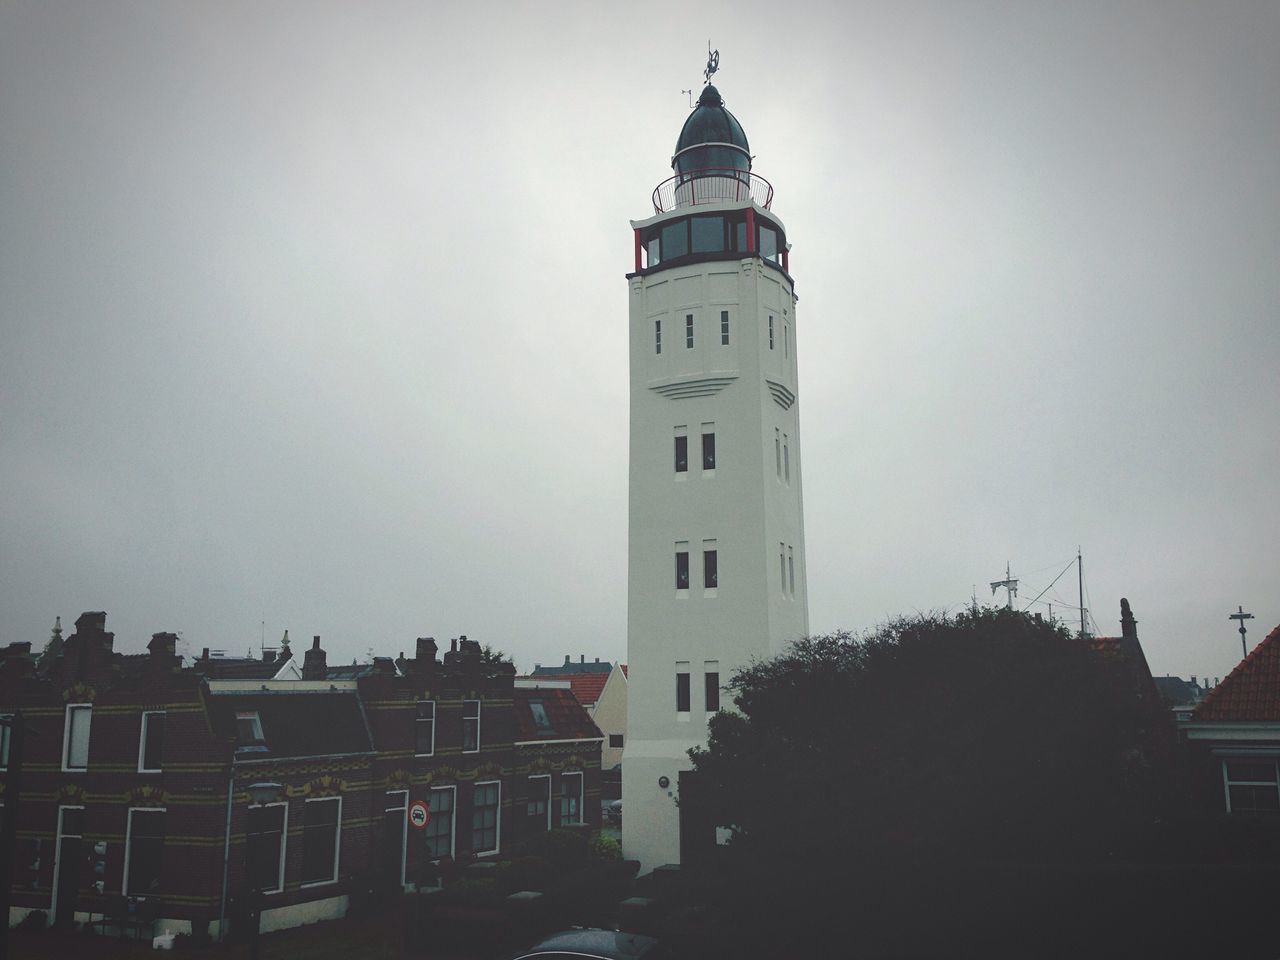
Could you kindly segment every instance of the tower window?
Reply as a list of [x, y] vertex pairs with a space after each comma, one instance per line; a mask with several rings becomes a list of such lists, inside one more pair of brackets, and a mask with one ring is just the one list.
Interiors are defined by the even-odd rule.
[[779, 258], [779, 248], [777, 231], [762, 224], [759, 228], [759, 236], [760, 242], [759, 251], [763, 259], [777, 263]]
[[784, 357], [789, 357], [789, 325], [784, 321], [783, 325], [784, 333]]
[[786, 577], [785, 554], [785, 544], [780, 541], [779, 546], [780, 578], [780, 585], [782, 594], [786, 596]]
[[718, 553], [716, 549], [704, 549], [703, 553], [704, 567], [704, 588], [711, 589], [717, 588], [718, 584]]
[[793, 548], [788, 546], [787, 550], [788, 556], [789, 591], [794, 597], [795, 587], [795, 570]]
[[789, 461], [789, 439], [787, 435], [783, 435], [783, 472], [784, 480], [789, 483], [790, 478]]
[[693, 314], [687, 314], [685, 324], [686, 348], [692, 348], [694, 344], [694, 319]]
[[687, 590], [689, 587], [689, 554], [687, 550], [678, 550], [675, 554], [675, 584], [677, 590]]
[[654, 320], [655, 342], [655, 353], [660, 355], [662, 351], [661, 326], [661, 320]]
[[688, 713], [690, 710], [690, 674], [686, 671], [676, 673], [676, 708], [678, 713]]
[[674, 468], [676, 473], [685, 473], [688, 469], [688, 438], [684, 435], [679, 435], [674, 438]]
[[768, 337], [769, 349], [773, 350], [775, 346], [774, 317], [769, 314], [768, 321]]
[[726, 310], [720, 312], [720, 323], [721, 345], [729, 345], [729, 312]]
[[781, 448], [780, 430], [775, 427], [775, 463], [777, 476], [781, 478], [782, 471]]
[[748, 251], [746, 222], [743, 220], [739, 220], [734, 224], [735, 230], [734, 238], [735, 240], [735, 250], [744, 253]]
[[719, 711], [719, 675], [718, 671], [709, 670], [704, 674], [705, 708], [708, 713]]
[[697, 253], [719, 252], [725, 249], [725, 222], [723, 216], [698, 216], [691, 218], [692, 252]]
[[688, 228], [688, 221], [683, 219], [663, 227], [661, 235], [661, 248], [664, 261], [687, 255], [689, 251]]
[[658, 238], [654, 237], [648, 241], [646, 248], [647, 256], [647, 267], [653, 267], [659, 264], [661, 260], [660, 255], [660, 242]]
[[712, 431], [707, 431], [704, 424], [704, 431], [702, 435], [702, 469], [707, 471], [716, 469], [716, 454], [715, 433]]

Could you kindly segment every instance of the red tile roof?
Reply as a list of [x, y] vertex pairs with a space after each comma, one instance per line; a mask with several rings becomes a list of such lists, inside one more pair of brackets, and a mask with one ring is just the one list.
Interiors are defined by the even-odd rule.
[[585, 708], [595, 704], [608, 679], [609, 674], [600, 674], [578, 674], [568, 676], [571, 691], [577, 699]]
[[624, 677], [628, 677], [628, 664], [619, 664]]
[[1220, 683], [1216, 686], [1192, 713], [1192, 721], [1280, 721], [1280, 626], [1278, 626]]
[[[602, 739], [603, 735], [570, 690], [547, 688], [526, 689], [517, 687], [514, 691], [514, 704], [517, 723], [516, 741], [591, 739]], [[548, 727], [539, 728], [530, 704], [534, 702], [540, 703], [548, 721]]]

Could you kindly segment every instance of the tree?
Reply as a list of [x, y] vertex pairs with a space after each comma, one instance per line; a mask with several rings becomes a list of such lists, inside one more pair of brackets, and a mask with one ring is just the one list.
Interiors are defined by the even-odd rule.
[[1032, 863], [1092, 860], [1113, 854], [1135, 825], [1156, 815], [1161, 760], [1147, 741], [1153, 703], [1135, 695], [1132, 672], [1096, 655], [1086, 643], [1040, 620], [1007, 610], [975, 610], [952, 617], [934, 615], [897, 620], [861, 638], [842, 633], [803, 639], [781, 656], [745, 667], [728, 684], [738, 710], [712, 717], [707, 749], [690, 751], [702, 798], [732, 837], [725, 854], [730, 894], [750, 903], [754, 889], [774, 890], [773, 908], [812, 918], [824, 886], [843, 890], [860, 877], [871, 891], [889, 875], [919, 877], [955, 864], [994, 860]]

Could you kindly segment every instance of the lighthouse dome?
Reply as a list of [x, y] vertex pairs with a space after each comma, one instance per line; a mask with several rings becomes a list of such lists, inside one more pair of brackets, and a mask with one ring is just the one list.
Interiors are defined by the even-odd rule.
[[715, 168], [729, 168], [746, 171], [752, 167], [748, 141], [742, 126], [733, 114], [725, 108], [723, 99], [714, 85], [708, 85], [703, 89], [696, 106], [685, 122], [678, 138], [672, 162], [673, 169], [680, 175]]

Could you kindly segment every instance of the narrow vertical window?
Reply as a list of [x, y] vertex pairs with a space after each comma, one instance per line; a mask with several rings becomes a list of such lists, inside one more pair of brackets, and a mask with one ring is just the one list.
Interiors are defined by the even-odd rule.
[[721, 345], [729, 345], [729, 312], [726, 310], [720, 312], [720, 323]]
[[472, 852], [475, 856], [496, 853], [499, 848], [500, 781], [476, 783], [474, 790], [474, 798], [472, 814]]
[[63, 752], [63, 771], [87, 770], [90, 731], [92, 715], [92, 704], [71, 704], [66, 707]]
[[685, 324], [686, 348], [692, 348], [694, 344], [694, 319], [692, 314], [687, 314]]
[[380, 858], [381, 875], [390, 886], [403, 886], [405, 879], [408, 834], [407, 811], [409, 792], [404, 790], [386, 792], [384, 796], [384, 808], [380, 849]]
[[455, 851], [454, 844], [455, 786], [430, 789], [428, 805], [430, 816], [425, 832], [428, 855], [432, 860], [454, 855]]
[[305, 800], [303, 827], [303, 863], [301, 880], [303, 884], [329, 883], [338, 880], [341, 797]]
[[583, 775], [579, 773], [563, 773], [561, 777], [560, 812], [560, 825], [577, 824], [583, 823]]
[[414, 725], [415, 755], [420, 756], [430, 756], [434, 754], [435, 703], [432, 699], [417, 701]]
[[793, 596], [795, 591], [795, 570], [793, 548], [788, 546], [787, 550], [788, 556], [788, 571], [789, 591]]
[[707, 713], [713, 713], [719, 710], [719, 697], [720, 691], [718, 670], [714, 671], [708, 670], [704, 675], [705, 708]]
[[789, 439], [787, 435], [783, 435], [783, 472], [784, 480], [789, 483], [790, 478], [789, 459]]
[[676, 673], [676, 705], [678, 713], [688, 713], [690, 710], [690, 674], [686, 671]]
[[768, 317], [768, 337], [769, 349], [773, 350], [775, 345], [774, 322], [774, 317], [770, 314]]
[[688, 471], [688, 438], [684, 435], [679, 435], [674, 438], [674, 468], [676, 473], [684, 473]]
[[687, 550], [677, 550], [675, 554], [675, 584], [677, 590], [687, 590], [689, 587], [689, 554]]
[[550, 800], [551, 790], [551, 776], [547, 774], [536, 774], [529, 777], [527, 781], [526, 821], [528, 832], [545, 831], [551, 828]]
[[[0, 726], [0, 770], [7, 770], [9, 763], [10, 735], [10, 726], [6, 724]], [[9, 721], [13, 721], [13, 715], [9, 714], [0, 715], [0, 720]], [[0, 804], [0, 809], [2, 809], [3, 804]]]
[[779, 428], [775, 428], [775, 463], [777, 476], [780, 480], [782, 473], [781, 448], [781, 437]]
[[165, 713], [148, 711], [142, 714], [139, 750], [138, 772], [159, 772], [161, 768], [165, 722]]
[[706, 431], [706, 425], [704, 425], [704, 431], [701, 438], [702, 442], [702, 470], [716, 470], [716, 440], [714, 431]]
[[713, 548], [711, 549], [704, 549], [703, 553], [704, 569], [704, 587], [708, 589], [713, 589], [718, 587], [718, 551]]
[[785, 544], [780, 542], [779, 547], [780, 577], [780, 586], [782, 594], [786, 596], [786, 578], [785, 555]]
[[160, 888], [165, 832], [165, 811], [161, 809], [134, 809], [128, 811], [126, 854], [123, 886], [125, 895], [146, 896], [156, 894]]
[[655, 350], [655, 354], [661, 354], [662, 350], [661, 327], [661, 320], [654, 320]]
[[784, 329], [784, 357], [789, 357], [789, 325], [784, 321], [783, 327]]
[[469, 753], [480, 752], [480, 720], [481, 702], [477, 700], [463, 700], [463, 740], [462, 753]]
[[285, 858], [285, 838], [287, 834], [287, 802], [262, 806], [251, 806], [248, 811], [247, 826], [247, 859], [249, 875], [254, 888], [264, 893], [274, 893], [282, 890]]

